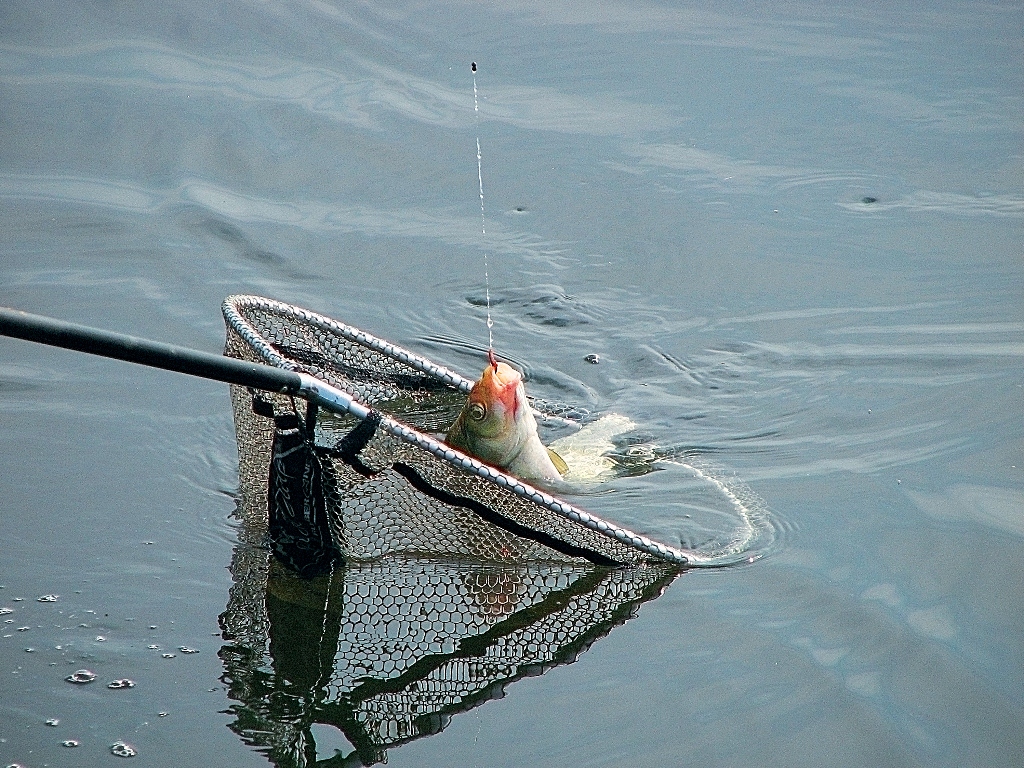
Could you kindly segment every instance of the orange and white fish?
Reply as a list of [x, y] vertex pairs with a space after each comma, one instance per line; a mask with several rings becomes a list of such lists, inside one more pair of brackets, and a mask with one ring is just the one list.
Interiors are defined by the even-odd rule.
[[567, 470], [567, 466], [558, 455], [546, 448], [540, 441], [537, 424], [527, 398], [520, 373], [505, 363], [498, 362], [490, 350], [488, 365], [472, 388], [465, 406], [447, 433], [446, 443], [482, 461], [526, 481], [557, 482]]

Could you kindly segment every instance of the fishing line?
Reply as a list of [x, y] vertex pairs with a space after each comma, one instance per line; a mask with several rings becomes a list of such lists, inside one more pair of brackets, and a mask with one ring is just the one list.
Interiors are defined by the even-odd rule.
[[716, 489], [732, 506], [740, 521], [731, 541], [725, 546], [702, 554], [706, 559], [705, 564], [733, 564], [739, 562], [752, 562], [763, 555], [775, 540], [775, 531], [766, 504], [753, 491], [734, 479], [728, 486], [721, 477], [722, 471], [702, 462], [700, 467], [694, 460], [686, 461], [681, 458], [666, 458], [658, 461], [681, 467], [689, 471], [698, 479]]
[[485, 281], [485, 294], [487, 318], [489, 359], [493, 360], [493, 323], [491, 315], [491, 308], [489, 290], [489, 274], [488, 251], [486, 245], [486, 223], [484, 201], [484, 193], [482, 175], [482, 154], [480, 141], [478, 95], [476, 76], [477, 68], [477, 63], [472, 61], [474, 108], [474, 116], [476, 131], [476, 140], [479, 192], [482, 236], [484, 241], [483, 246]]

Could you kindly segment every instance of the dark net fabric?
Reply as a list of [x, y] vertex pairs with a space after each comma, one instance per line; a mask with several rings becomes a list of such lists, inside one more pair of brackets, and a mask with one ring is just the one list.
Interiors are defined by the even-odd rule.
[[[354, 396], [376, 411], [372, 419], [311, 412], [303, 401], [232, 386], [245, 523], [266, 525], [269, 510], [272, 535], [286, 529], [292, 538], [312, 521], [328, 526], [334, 548], [343, 560], [368, 560], [390, 555], [469, 558], [510, 563], [538, 560], [619, 564], [640, 563], [657, 556], [637, 545], [639, 538], [620, 529], [617, 538], [581, 524], [563, 514], [570, 506], [513, 479], [499, 478], [454, 455], [439, 455], [423, 446], [433, 437], [438, 439], [462, 408], [470, 383], [457, 374], [350, 327], [293, 307], [257, 297], [230, 297], [225, 303], [226, 355], [309, 373]], [[301, 488], [319, 498], [299, 500]], [[573, 411], [565, 408], [551, 411], [552, 418]], [[310, 532], [311, 541], [321, 534], [322, 527]]]

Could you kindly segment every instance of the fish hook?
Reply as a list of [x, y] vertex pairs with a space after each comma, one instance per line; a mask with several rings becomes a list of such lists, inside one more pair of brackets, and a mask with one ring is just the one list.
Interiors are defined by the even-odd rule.
[[488, 358], [489, 362], [493, 367], [495, 374], [498, 370], [498, 361], [495, 355], [493, 348], [488, 348]]

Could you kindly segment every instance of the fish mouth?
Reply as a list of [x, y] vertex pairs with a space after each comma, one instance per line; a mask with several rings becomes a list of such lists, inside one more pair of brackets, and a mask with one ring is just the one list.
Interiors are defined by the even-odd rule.
[[481, 382], [494, 401], [500, 402], [508, 414], [515, 415], [519, 405], [518, 388], [522, 380], [521, 374], [509, 365], [500, 362], [493, 368], [489, 365], [484, 371]]

